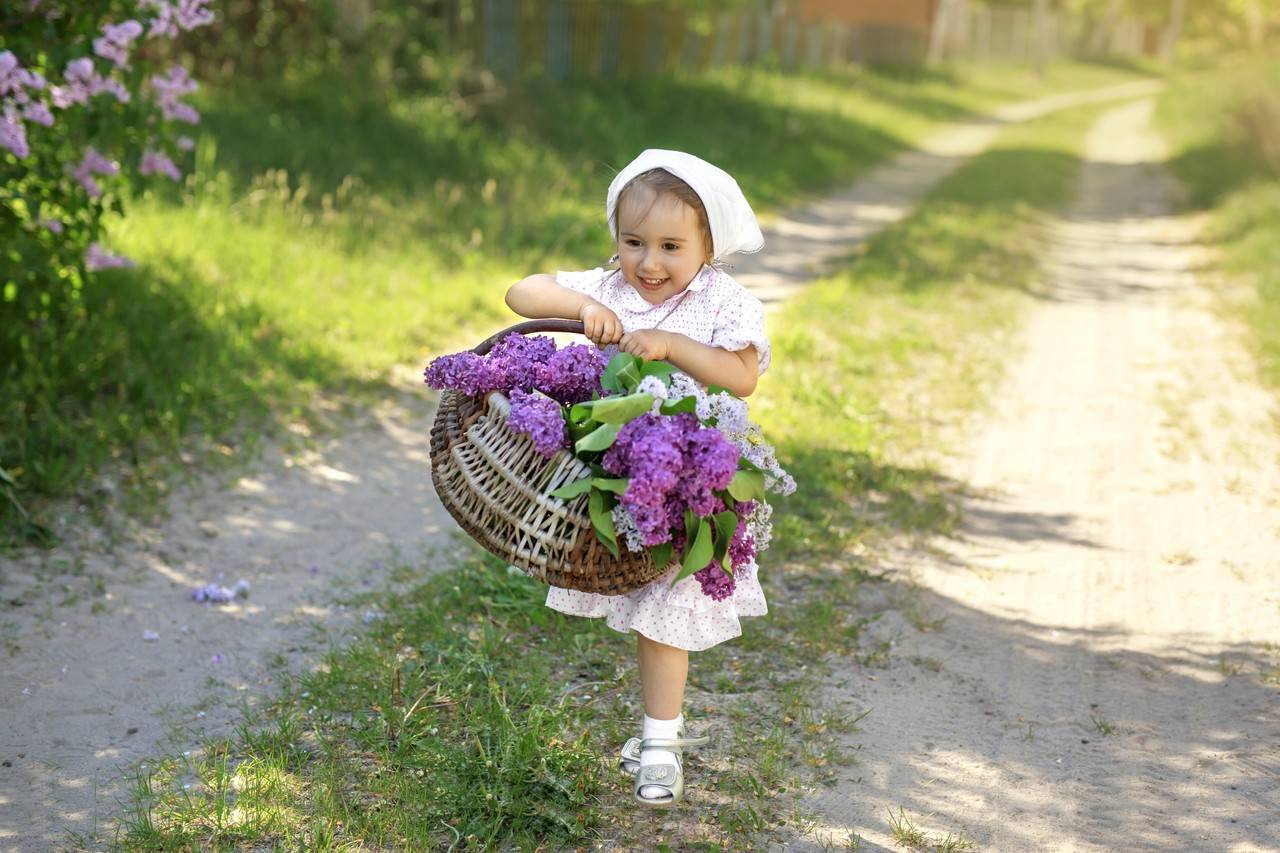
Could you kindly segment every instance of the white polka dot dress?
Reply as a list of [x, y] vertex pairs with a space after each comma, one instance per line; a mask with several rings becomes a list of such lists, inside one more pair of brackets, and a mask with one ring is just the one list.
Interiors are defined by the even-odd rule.
[[[604, 617], [611, 628], [624, 633], [637, 632], [657, 642], [691, 651], [702, 651], [742, 634], [739, 617], [767, 615], [767, 607], [754, 562], [735, 573], [735, 592], [719, 602], [702, 593], [698, 580], [691, 575], [672, 586], [678, 567], [644, 587], [617, 597], [550, 587], [546, 605], [563, 613], [595, 618]], [[770, 346], [764, 330], [764, 305], [724, 272], [705, 266], [684, 291], [657, 305], [648, 302], [615, 271], [600, 269], [578, 272], [557, 272], [556, 280], [561, 285], [589, 295], [616, 313], [626, 333], [656, 327], [680, 333], [700, 342], [733, 351], [755, 345], [761, 374], [770, 365]]]

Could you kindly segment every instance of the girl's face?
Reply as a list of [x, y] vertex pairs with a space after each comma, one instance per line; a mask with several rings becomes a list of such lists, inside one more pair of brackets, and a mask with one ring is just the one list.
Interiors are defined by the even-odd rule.
[[656, 196], [652, 189], [641, 184], [630, 187], [618, 206], [618, 251], [621, 270], [626, 281], [648, 302], [657, 304], [684, 291], [706, 262], [703, 233], [696, 213], [691, 207], [669, 193]]

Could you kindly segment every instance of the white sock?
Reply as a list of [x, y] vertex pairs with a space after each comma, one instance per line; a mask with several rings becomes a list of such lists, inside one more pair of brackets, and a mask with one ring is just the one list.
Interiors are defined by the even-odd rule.
[[[679, 730], [683, 723], [683, 716], [681, 712], [674, 720], [664, 720], [652, 718], [645, 714], [643, 722], [642, 738], [675, 738], [679, 736]], [[654, 765], [669, 764], [674, 765], [678, 763], [674, 752], [666, 749], [648, 749], [642, 751], [640, 764], [641, 768]], [[669, 793], [665, 788], [646, 784], [640, 791], [641, 797], [657, 798]]]

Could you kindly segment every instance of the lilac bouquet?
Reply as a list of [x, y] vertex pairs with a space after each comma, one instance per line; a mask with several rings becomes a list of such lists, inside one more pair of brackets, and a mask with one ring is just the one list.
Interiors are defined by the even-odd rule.
[[588, 466], [592, 473], [549, 494], [567, 501], [588, 493], [588, 511], [599, 540], [617, 557], [622, 546], [633, 552], [648, 550], [656, 565], [667, 566], [679, 556], [680, 568], [671, 584], [694, 574], [704, 594], [720, 601], [733, 593], [735, 572], [750, 567], [769, 542], [771, 509], [764, 499], [766, 491], [790, 495], [796, 483], [780, 466], [758, 427], [748, 420], [746, 402], [720, 388], [704, 389], [668, 362], [649, 362], [621, 352], [607, 362], [594, 346], [571, 345], [559, 350], [550, 338], [512, 333], [484, 357], [468, 352], [436, 358], [425, 372], [427, 385], [478, 397], [500, 391], [512, 405], [506, 424], [513, 432], [529, 436], [538, 452], [549, 458], [566, 450]]

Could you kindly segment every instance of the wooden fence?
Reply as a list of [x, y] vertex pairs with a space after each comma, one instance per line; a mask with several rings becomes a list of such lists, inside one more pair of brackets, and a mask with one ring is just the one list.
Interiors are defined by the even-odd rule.
[[922, 62], [928, 44], [926, 31], [886, 25], [853, 25], [836, 22], [805, 22], [762, 5], [729, 12], [692, 14], [678, 6], [666, 7], [652, 3], [602, 2], [595, 0], [482, 0], [471, 5], [473, 15], [455, 28], [478, 62], [502, 77], [539, 73], [558, 79], [571, 75], [606, 76], [673, 71], [677, 68], [694, 71], [729, 65], [748, 65], [769, 61], [787, 68], [817, 68], [849, 62]]
[[[1109, 19], [1105, 26], [1061, 13], [1037, 13], [1027, 8], [991, 7], [967, 0], [941, 0], [930, 14], [878, 20], [871, 0], [847, 0], [843, 6], [827, 3], [825, 8], [845, 10], [845, 20], [813, 20], [812, 10], [818, 6], [765, 0], [723, 12], [692, 12], [679, 3], [594, 0], [409, 0], [427, 4], [451, 48], [467, 51], [473, 61], [503, 78], [540, 74], [559, 80], [572, 75], [605, 77], [767, 63], [790, 69], [817, 69], [846, 64], [914, 64], [958, 58], [974, 61], [1027, 61], [1086, 53], [1135, 54], [1150, 51], [1151, 29], [1131, 20]], [[337, 0], [348, 26], [367, 21], [374, 0]]]

